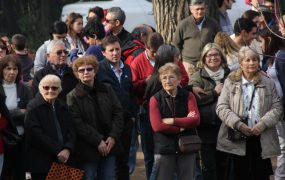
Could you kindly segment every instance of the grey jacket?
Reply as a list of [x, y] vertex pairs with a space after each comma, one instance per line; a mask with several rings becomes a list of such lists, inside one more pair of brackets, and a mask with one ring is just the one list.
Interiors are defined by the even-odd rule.
[[[220, 96], [217, 103], [216, 112], [220, 119], [223, 121], [219, 131], [218, 137], [217, 148], [218, 150], [242, 156], [245, 156], [246, 150], [246, 141], [238, 142], [233, 142], [227, 139], [228, 133], [228, 127], [232, 128], [237, 129], [242, 125], [241, 118], [243, 114], [243, 103], [241, 81], [242, 74], [240, 70], [232, 72], [226, 80]], [[274, 82], [264, 75], [258, 74], [254, 79], [254, 83], [256, 87], [256, 93], [258, 93], [259, 97], [264, 97], [260, 101], [260, 116], [261, 118], [257, 124], [258, 128], [262, 131], [260, 139], [262, 151], [261, 155], [263, 159], [272, 157], [276, 156], [280, 154], [280, 148], [277, 133], [275, 126], [281, 118], [283, 114], [283, 108], [281, 103], [281, 99], [277, 95], [275, 87]]]

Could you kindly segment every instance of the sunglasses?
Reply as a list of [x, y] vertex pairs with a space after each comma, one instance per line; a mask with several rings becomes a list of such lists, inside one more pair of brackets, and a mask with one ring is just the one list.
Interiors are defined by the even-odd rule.
[[61, 54], [68, 55], [69, 52], [66, 50], [59, 50], [55, 52], [58, 56], [59, 56], [63, 55]]
[[83, 73], [87, 71], [88, 72], [92, 71], [93, 70], [95, 69], [91, 67], [89, 68], [78, 69], [78, 73]]
[[56, 86], [43, 86], [43, 89], [47, 91], [52, 90], [52, 91], [56, 91], [60, 88]]
[[117, 19], [112, 20], [106, 19], [105, 21], [106, 23], [110, 23], [112, 21], [116, 21]]

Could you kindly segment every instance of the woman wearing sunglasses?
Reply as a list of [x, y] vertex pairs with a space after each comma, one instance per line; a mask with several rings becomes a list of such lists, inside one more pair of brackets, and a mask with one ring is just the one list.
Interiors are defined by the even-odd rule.
[[[0, 98], [4, 101], [6, 106], [9, 111], [8, 124], [7, 128], [17, 134], [22, 136], [24, 133], [24, 119], [26, 108], [28, 103], [31, 98], [31, 94], [28, 88], [22, 83], [21, 78], [22, 67], [20, 61], [13, 55], [7, 55], [1, 59], [0, 64], [0, 82], [1, 80], [0, 89]], [[7, 178], [18, 179], [22, 179], [25, 177], [25, 173], [23, 165], [23, 154], [24, 148], [22, 140], [17, 145], [9, 147], [6, 140], [4, 158], [4, 169], [2, 177]]]
[[124, 124], [123, 115], [123, 110], [117, 97], [111, 86], [98, 82], [95, 78], [99, 65], [99, 64], [95, 56], [92, 55], [80, 57], [73, 63], [73, 72], [80, 81], [74, 89], [67, 96], [67, 103], [74, 121], [76, 134], [78, 135], [75, 150], [75, 157], [79, 167], [85, 171], [84, 180], [113, 180], [115, 173], [115, 157], [119, 152], [120, 143], [119, 140]]
[[42, 78], [39, 84], [39, 92], [33, 100], [29, 104], [26, 117], [25, 129], [26, 133], [26, 153], [27, 160], [25, 161], [27, 169], [31, 174], [33, 180], [44, 180], [53, 162], [57, 162], [70, 164], [71, 160], [70, 155], [73, 149], [75, 140], [75, 133], [74, 133], [72, 120], [66, 105], [57, 98], [62, 89], [61, 86], [61, 81], [58, 76], [49, 74]]

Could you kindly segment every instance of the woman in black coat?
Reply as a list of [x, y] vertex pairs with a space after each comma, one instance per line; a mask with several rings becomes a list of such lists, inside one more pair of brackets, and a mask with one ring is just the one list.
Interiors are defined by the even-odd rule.
[[[8, 128], [12, 130], [22, 136], [24, 135], [24, 119], [27, 106], [28, 103], [31, 98], [31, 94], [28, 88], [23, 84], [21, 80], [22, 76], [22, 69], [21, 62], [13, 55], [7, 55], [1, 59], [0, 64], [0, 91], [1, 101], [4, 101], [6, 107], [2, 108], [1, 106], [1, 112], [2, 114], [5, 108], [6, 113], [4, 115], [8, 121]], [[20, 180], [25, 180], [25, 171], [23, 165], [23, 157], [24, 145], [21, 140], [17, 145], [13, 146], [8, 146], [6, 143], [5, 146], [4, 162], [3, 169], [2, 178], [10, 178]]]
[[99, 64], [95, 56], [82, 56], [74, 61], [73, 65], [73, 69], [80, 82], [67, 96], [67, 103], [70, 109], [71, 114], [74, 120], [75, 125], [75, 129], [78, 139], [75, 150], [75, 157], [78, 163], [78, 166], [85, 171], [84, 180], [113, 180], [115, 173], [115, 155], [117, 155], [121, 149], [120, 137], [124, 125], [123, 114], [123, 110], [117, 97], [111, 86], [106, 84], [101, 83], [96, 80], [95, 79]]
[[26, 147], [27, 159], [26, 161], [27, 169], [31, 174], [33, 180], [44, 180], [53, 162], [70, 163], [70, 155], [73, 149], [75, 141], [75, 135], [73, 129], [73, 123], [71, 117], [65, 104], [57, 99], [61, 89], [61, 80], [55, 75], [47, 75], [40, 81], [39, 88], [40, 93], [38, 93], [34, 99], [29, 103], [27, 111], [25, 127], [26, 135]]

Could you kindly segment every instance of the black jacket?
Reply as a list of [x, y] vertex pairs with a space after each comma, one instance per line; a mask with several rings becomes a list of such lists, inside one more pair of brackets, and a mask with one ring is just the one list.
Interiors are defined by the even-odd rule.
[[75, 155], [78, 162], [88, 162], [96, 160], [100, 155], [98, 151], [98, 147], [101, 141], [102, 140], [106, 140], [107, 137], [113, 137], [115, 140], [115, 146], [111, 153], [117, 153], [120, 142], [119, 143], [119, 138], [121, 134], [123, 127], [123, 110], [118, 99], [111, 86], [95, 81], [94, 88], [90, 88], [81, 83], [77, 83], [79, 84], [67, 95], [67, 103], [69, 107], [70, 111], [75, 123], [75, 130], [77, 134], [78, 142], [77, 140], [75, 151], [76, 155]]
[[41, 173], [47, 173], [51, 166], [52, 162], [57, 162], [57, 154], [62, 150], [66, 148], [70, 150], [71, 152], [69, 160], [71, 160], [72, 155], [76, 138], [73, 127], [73, 121], [71, 117], [67, 107], [64, 103], [57, 99], [54, 104], [58, 122], [59, 122], [63, 138], [63, 144], [59, 143], [55, 121], [53, 116], [52, 105], [44, 100], [41, 94], [37, 94], [35, 98], [30, 102], [28, 106], [27, 113], [25, 121], [26, 143], [26, 162], [28, 172]]
[[121, 81], [119, 82], [115, 74], [112, 69], [111, 70], [110, 64], [107, 59], [104, 59], [104, 60], [100, 62], [99, 71], [98, 69], [97, 76], [97, 80], [101, 82], [106, 83], [111, 85], [119, 100], [124, 110], [124, 119], [126, 120], [136, 116], [137, 111], [135, 97], [133, 89], [132, 79], [132, 75], [130, 67], [126, 64], [125, 63], [122, 69]]
[[44, 68], [36, 72], [32, 85], [32, 89], [33, 95], [34, 97], [38, 92], [38, 86], [41, 79], [48, 74], [50, 74], [57, 75], [61, 80], [62, 90], [60, 94], [59, 93], [59, 98], [63, 100], [65, 103], [66, 99], [66, 95], [75, 87], [78, 82], [78, 80], [73, 73], [73, 71], [70, 67], [66, 66], [63, 74], [61, 75], [48, 63]]

